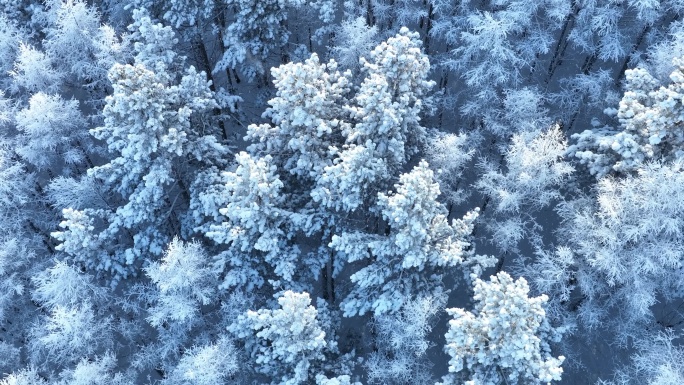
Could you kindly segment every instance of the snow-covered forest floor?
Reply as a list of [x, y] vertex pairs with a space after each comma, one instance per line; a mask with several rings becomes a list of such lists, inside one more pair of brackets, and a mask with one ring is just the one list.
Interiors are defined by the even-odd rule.
[[0, 0], [0, 385], [219, 384], [473, 384], [684, 384], [684, 269], [684, 0]]

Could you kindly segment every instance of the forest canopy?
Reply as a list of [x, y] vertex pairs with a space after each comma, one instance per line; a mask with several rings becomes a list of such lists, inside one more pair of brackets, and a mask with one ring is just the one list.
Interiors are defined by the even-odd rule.
[[0, 0], [0, 385], [213, 385], [222, 384], [341, 385], [684, 384], [684, 0]]

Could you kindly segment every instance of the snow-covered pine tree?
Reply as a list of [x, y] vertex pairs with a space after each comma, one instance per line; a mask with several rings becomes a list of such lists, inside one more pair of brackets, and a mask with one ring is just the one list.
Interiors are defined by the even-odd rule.
[[285, 200], [286, 196], [282, 194], [283, 184], [279, 177], [270, 155], [258, 159], [243, 151], [235, 156], [237, 167], [234, 172], [224, 172], [219, 176], [220, 184], [200, 195], [198, 201], [207, 217], [213, 217], [213, 221], [200, 228], [205, 235], [220, 245], [227, 245], [215, 258], [215, 268], [222, 273], [223, 278], [220, 286], [224, 289], [236, 287], [251, 291], [267, 282], [277, 288], [282, 285], [286, 288], [290, 286], [298, 270], [300, 252], [298, 247], [291, 242], [295, 232], [290, 219], [292, 215], [286, 208]]
[[265, 73], [264, 61], [272, 52], [282, 47], [288, 42], [290, 31], [284, 25], [288, 17], [288, 8], [304, 5], [304, 0], [227, 0], [225, 5], [235, 7], [235, 18], [227, 26], [223, 32], [223, 44], [225, 48], [222, 59], [216, 65], [215, 72], [237, 67], [241, 64], [249, 78], [254, 78], [257, 74]]
[[61, 242], [57, 249], [64, 252], [73, 260], [89, 268], [111, 273], [115, 281], [135, 273], [143, 261], [159, 256], [172, 235], [181, 232], [180, 209], [188, 201], [187, 178], [183, 172], [206, 163], [222, 163], [227, 151], [212, 135], [203, 133], [201, 116], [216, 105], [204, 73], [199, 73], [191, 66], [181, 71], [183, 59], [172, 50], [175, 40], [172, 29], [154, 23], [144, 12], [136, 10], [133, 14], [135, 22], [130, 26], [136, 53], [133, 64], [115, 64], [108, 74], [113, 87], [113, 94], [107, 97], [103, 113], [104, 125], [91, 130], [94, 137], [104, 141], [113, 157], [108, 163], [89, 169], [88, 174], [110, 188], [109, 209], [87, 208], [81, 210], [65, 209], [61, 230], [53, 234]]
[[311, 182], [322, 173], [324, 167], [332, 165], [329, 147], [339, 144], [340, 132], [349, 129], [348, 113], [345, 109], [351, 90], [351, 71], [340, 72], [334, 59], [326, 63], [320, 63], [318, 56], [314, 54], [302, 63], [289, 63], [272, 69], [273, 81], [277, 91], [276, 97], [268, 101], [270, 107], [264, 112], [263, 117], [271, 119], [272, 124], [250, 125], [245, 138], [253, 143], [247, 148], [252, 154], [270, 155], [275, 163], [284, 171], [297, 177], [300, 183], [308, 183], [310, 189]]
[[451, 356], [449, 363], [449, 375], [444, 377], [442, 385], [454, 385], [459, 383], [488, 385], [507, 384], [544, 384], [561, 380], [563, 356], [552, 357], [550, 343], [556, 341], [559, 335], [548, 323], [543, 306], [548, 297], [544, 296], [528, 298], [529, 288], [524, 277], [515, 280], [506, 273], [502, 272], [491, 277], [489, 282], [476, 279], [474, 283], [474, 299], [476, 303], [473, 313], [456, 307], [446, 311], [454, 318], [449, 321], [449, 329], [445, 335], [446, 339], [445, 351]]
[[475, 275], [479, 275], [483, 269], [493, 265], [492, 257], [475, 255], [470, 237], [478, 211], [470, 211], [464, 217], [449, 224], [445, 206], [437, 201], [440, 191], [427, 162], [422, 161], [412, 171], [401, 175], [395, 192], [388, 194], [378, 193], [378, 208], [387, 227], [385, 235], [372, 234], [356, 231], [343, 232], [333, 237], [330, 246], [351, 262], [365, 260], [367, 265], [352, 274], [351, 280], [354, 285], [341, 304], [345, 316], [362, 315], [370, 311], [376, 315], [398, 312], [410, 299], [435, 295], [443, 289], [443, 276], [449, 272], [456, 273], [457, 269], [471, 270]]
[[396, 176], [410, 157], [416, 154], [426, 138], [426, 131], [420, 122], [426, 96], [435, 82], [428, 80], [429, 60], [421, 50], [421, 41], [418, 34], [402, 28], [398, 34], [377, 46], [371, 53], [369, 60], [361, 59], [364, 78], [348, 109], [352, 123], [343, 127], [344, 145], [331, 147], [330, 151], [334, 159], [333, 164], [325, 167], [312, 194], [315, 201], [328, 208], [340, 211], [352, 211], [373, 201], [378, 191], [383, 191], [392, 177]]
[[618, 129], [607, 126], [586, 131], [572, 136], [577, 142], [569, 148], [569, 153], [573, 155], [589, 168], [590, 172], [599, 178], [610, 173], [627, 173], [636, 171], [650, 160], [671, 161], [684, 158], [684, 136], [681, 132], [681, 117], [684, 112], [681, 101], [681, 89], [684, 82], [684, 57], [673, 58], [674, 71], [670, 75], [670, 84], [663, 85], [643, 68], [626, 71], [625, 91], [618, 109], [607, 109], [606, 112], [617, 117], [620, 125]]
[[255, 311], [249, 311], [241, 316], [229, 327], [229, 331], [239, 339], [243, 341], [248, 354], [252, 359], [254, 370], [268, 376], [272, 384], [289, 385], [304, 384], [316, 377], [317, 367], [325, 358], [324, 353], [328, 345], [325, 338], [326, 334], [319, 324], [317, 317], [317, 309], [312, 306], [309, 294], [305, 292], [301, 293], [286, 291], [278, 299], [279, 308], [274, 310], [266, 309]]

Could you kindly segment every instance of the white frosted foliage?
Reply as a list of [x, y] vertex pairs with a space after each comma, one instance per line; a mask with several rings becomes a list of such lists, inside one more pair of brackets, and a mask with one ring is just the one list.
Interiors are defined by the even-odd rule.
[[32, 278], [32, 282], [36, 289], [32, 293], [33, 299], [40, 303], [48, 309], [52, 309], [58, 306], [67, 307], [73, 307], [77, 305], [87, 298], [97, 301], [105, 297], [104, 289], [99, 287], [93, 283], [93, 279], [90, 275], [79, 272], [75, 267], [63, 262], [58, 261], [51, 267], [39, 273]]
[[625, 71], [625, 92], [617, 110], [607, 108], [606, 112], [616, 113], [620, 126], [619, 130], [608, 127], [588, 130], [572, 136], [578, 143], [570, 147], [569, 152], [587, 165], [591, 173], [600, 177], [612, 172], [632, 172], [642, 167], [644, 163], [650, 160], [671, 161], [684, 158], [684, 135], [681, 128], [684, 117], [684, 108], [681, 103], [684, 80], [684, 58], [673, 58], [674, 69], [670, 76], [670, 84], [662, 84], [646, 70], [641, 68]]
[[283, 209], [285, 198], [280, 191], [283, 187], [270, 155], [256, 159], [243, 151], [235, 157], [237, 167], [234, 172], [225, 172], [221, 174], [222, 185], [214, 191], [201, 197], [207, 207], [219, 207], [217, 217], [219, 224], [209, 226], [206, 235], [218, 243], [229, 245], [229, 249], [216, 258], [216, 264], [221, 269], [228, 269], [222, 287], [245, 286], [249, 288], [262, 285], [268, 278], [267, 273], [262, 265], [264, 261], [272, 266], [276, 276], [287, 281], [291, 280], [295, 272], [298, 253], [298, 249], [289, 245], [290, 233], [287, 229], [289, 212]]
[[374, 344], [376, 348], [363, 363], [366, 370], [369, 384], [403, 384], [408, 385], [434, 383], [432, 375], [433, 367], [427, 355], [427, 350], [434, 345], [429, 338], [437, 316], [442, 310], [448, 296], [443, 293], [438, 293], [434, 296], [424, 297], [409, 300], [400, 311], [394, 314], [375, 316], [372, 325], [375, 338]]
[[86, 122], [79, 110], [79, 106], [77, 100], [65, 100], [57, 95], [47, 95], [41, 91], [31, 96], [28, 107], [18, 112], [15, 118], [18, 129], [21, 133], [18, 139], [18, 145], [16, 152], [25, 160], [40, 169], [58, 163], [57, 159], [62, 159], [69, 164], [82, 162], [84, 156], [83, 151], [74, 145], [78, 141], [88, 142], [88, 133], [85, 128]]
[[31, 368], [29, 369], [22, 370], [16, 373], [9, 374], [0, 381], [0, 385], [38, 385], [49, 384], [43, 377], [41, 377], [35, 369]]
[[210, 266], [208, 257], [198, 242], [184, 243], [177, 238], [174, 238], [160, 262], [152, 262], [145, 270], [147, 275], [158, 290], [157, 303], [149, 310], [150, 314], [147, 319], [150, 324], [156, 327], [161, 326], [164, 322], [171, 321], [182, 323], [199, 316], [200, 306], [211, 304], [216, 285], [216, 277]]
[[17, 297], [26, 293], [26, 286], [23, 280], [22, 270], [26, 268], [34, 255], [18, 238], [11, 238], [3, 236], [0, 240], [0, 318], [4, 319], [9, 318], [9, 311], [12, 306], [16, 304]]
[[421, 43], [418, 33], [402, 28], [398, 34], [377, 46], [370, 54], [370, 59], [360, 59], [366, 77], [360, 87], [355, 99], [355, 106], [351, 108], [352, 117], [359, 122], [347, 133], [348, 143], [364, 143], [369, 139], [376, 143], [376, 153], [392, 166], [403, 164], [408, 156], [413, 155], [417, 150], [416, 145], [425, 141], [425, 130], [420, 124], [420, 113], [423, 107], [422, 99], [435, 83], [427, 79], [430, 66], [429, 58], [421, 50]]
[[343, 21], [336, 31], [335, 36], [335, 46], [331, 48], [334, 57], [342, 67], [356, 69], [360, 67], [359, 58], [366, 57], [375, 46], [378, 33], [378, 26], [367, 26], [365, 17], [356, 17]]
[[352, 382], [349, 375], [341, 375], [336, 377], [330, 378], [320, 374], [316, 376], [316, 385], [363, 385], [359, 382]]
[[612, 329], [627, 333], [620, 336], [629, 338], [634, 329], [635, 323], [650, 322], [654, 317], [652, 306], [659, 302], [667, 303], [680, 297], [681, 289], [681, 273], [684, 244], [682, 215], [684, 215], [684, 172], [681, 160], [671, 164], [647, 163], [639, 169], [636, 175], [631, 175], [624, 178], [604, 177], [598, 183], [595, 203], [570, 205], [563, 215], [568, 220], [565, 233], [578, 265], [577, 284], [587, 297], [585, 321], [594, 320], [594, 325], [603, 323], [596, 322], [605, 317], [605, 308], [614, 308], [620, 315], [604, 320], [613, 325]]
[[323, 167], [332, 164], [327, 149], [333, 142], [333, 137], [349, 125], [345, 121], [343, 107], [351, 87], [351, 73], [338, 71], [336, 61], [320, 64], [318, 55], [314, 54], [302, 63], [290, 63], [271, 69], [277, 91], [276, 97], [268, 101], [270, 106], [262, 116], [270, 118], [275, 125], [267, 124], [249, 126], [246, 138], [254, 142], [249, 148], [251, 152], [264, 152], [279, 158], [285, 170], [300, 177], [313, 178], [322, 172]]
[[222, 338], [215, 343], [202, 346], [197, 346], [187, 350], [176, 366], [167, 378], [161, 382], [164, 385], [213, 385], [228, 382], [231, 377], [238, 371], [239, 367], [238, 354], [236, 349], [228, 338]]
[[67, 1], [48, 1], [50, 14], [53, 20], [47, 31], [47, 37], [44, 43], [47, 54], [54, 59], [55, 63], [62, 71], [75, 74], [77, 78], [92, 82], [100, 80], [105, 80], [107, 68], [101, 66], [102, 62], [98, 62], [98, 56], [116, 52], [116, 48], [103, 46], [102, 42], [107, 39], [106, 29], [101, 29], [100, 15], [94, 6], [89, 6], [84, 0], [71, 0]]
[[311, 195], [315, 202], [319, 202], [325, 207], [340, 211], [352, 211], [364, 205], [364, 201], [377, 187], [374, 182], [388, 179], [389, 171], [384, 160], [375, 156], [376, 145], [369, 139], [364, 145], [345, 145], [341, 150], [336, 147], [330, 149], [331, 154], [337, 156], [333, 161], [333, 165], [327, 166], [318, 180], [317, 186], [312, 190]]
[[317, 311], [311, 304], [311, 300], [308, 293], [298, 293], [286, 290], [278, 299], [279, 308], [274, 310], [263, 309], [256, 311], [250, 311], [238, 317], [237, 321], [228, 328], [236, 337], [244, 340], [246, 348], [255, 361], [256, 367], [259, 372], [272, 376], [274, 384], [292, 385], [306, 383], [312, 375], [310, 368], [313, 363], [324, 360], [323, 352], [326, 347], [325, 334], [317, 319]]
[[184, 58], [177, 56], [173, 49], [176, 40], [170, 27], [154, 24], [145, 12], [137, 10], [133, 12], [134, 23], [130, 26], [136, 55], [132, 64], [114, 64], [107, 75], [112, 84], [112, 94], [106, 97], [102, 113], [103, 125], [89, 131], [95, 138], [104, 141], [113, 157], [109, 162], [89, 169], [87, 174], [116, 196], [123, 198], [120, 204], [108, 203], [109, 210], [88, 208], [78, 211], [69, 208], [64, 211], [65, 220], [59, 225], [66, 230], [54, 234], [62, 243], [56, 247], [77, 260], [84, 260], [88, 266], [111, 272], [115, 281], [126, 276], [145, 259], [162, 254], [164, 245], [172, 238], [167, 234], [169, 223], [178, 224], [174, 206], [179, 199], [171, 199], [170, 193], [177, 185], [183, 187], [181, 170], [186, 169], [189, 162], [202, 162], [209, 158], [220, 158], [226, 151], [213, 136], [200, 131], [199, 116], [217, 106], [205, 74], [191, 66], [181, 71]]
[[484, 172], [474, 186], [489, 198], [496, 215], [486, 224], [493, 235], [492, 239], [499, 249], [506, 252], [516, 250], [520, 241], [524, 239], [534, 242], [538, 239], [538, 230], [542, 227], [530, 214], [540, 210], [561, 199], [562, 195], [559, 190], [569, 179], [574, 169], [564, 158], [568, 146], [564, 135], [557, 124], [546, 130], [522, 131], [513, 135], [510, 143], [504, 153], [505, 169], [483, 160], [480, 165]]
[[459, 265], [469, 266], [476, 275], [494, 261], [488, 257], [476, 258], [469, 239], [477, 215], [477, 210], [467, 213], [462, 220], [455, 220], [449, 225], [446, 208], [436, 200], [440, 192], [433, 173], [426, 161], [421, 161], [411, 172], [401, 175], [394, 194], [378, 194], [378, 208], [390, 229], [387, 236], [355, 232], [345, 233], [333, 236], [330, 246], [345, 255], [350, 262], [369, 258], [370, 264], [352, 275], [351, 279], [355, 286], [341, 305], [346, 316], [373, 311], [376, 315], [399, 310], [408, 298], [428, 294], [440, 287], [441, 274]]
[[53, 61], [49, 56], [30, 45], [21, 42], [19, 49], [13, 71], [9, 74], [14, 78], [14, 88], [24, 88], [31, 92], [37, 92], [54, 93], [58, 91], [62, 85], [64, 75], [55, 68]]
[[61, 373], [62, 380], [54, 384], [56, 385], [121, 385], [130, 384], [132, 378], [128, 378], [120, 373], [113, 373], [117, 368], [117, 360], [113, 353], [108, 352], [102, 356], [94, 358], [83, 359], [79, 361], [75, 368]]
[[464, 134], [459, 134], [445, 133], [440, 131], [434, 130], [428, 137], [426, 146], [424, 150], [426, 158], [432, 169], [436, 171], [435, 177], [439, 183], [441, 191], [448, 203], [455, 204], [462, 203], [468, 195], [466, 188], [459, 189], [458, 186], [466, 166], [476, 152], [469, 141], [470, 138]]
[[[449, 363], [449, 372], [456, 373], [466, 370], [469, 377], [467, 384], [495, 385], [500, 383], [517, 384], [543, 384], [561, 380], [563, 356], [553, 357], [548, 344], [555, 334], [547, 321], [543, 306], [547, 299], [545, 295], [532, 298], [528, 297], [529, 289], [524, 277], [514, 281], [507, 273], [503, 272], [491, 277], [489, 282], [476, 279], [474, 285], [474, 299], [476, 303], [472, 313], [458, 308], [446, 309], [453, 319], [449, 321], [449, 329], [446, 335], [445, 351], [451, 356]], [[455, 383], [447, 376], [446, 384]]]
[[227, 5], [236, 8], [235, 20], [227, 26], [223, 33], [223, 42], [225, 49], [222, 59], [217, 63], [215, 72], [229, 68], [234, 68], [239, 64], [248, 62], [254, 67], [249, 71], [252, 75], [256, 72], [263, 72], [263, 66], [261, 61], [265, 59], [272, 50], [279, 48], [286, 44], [290, 33], [283, 25], [288, 18], [288, 8], [305, 4], [303, 0], [227, 0]]
[[430, 66], [429, 58], [421, 51], [421, 41], [417, 33], [402, 27], [398, 34], [377, 46], [370, 54], [369, 59], [359, 59], [365, 76], [350, 104], [345, 108], [351, 123], [340, 127], [345, 139], [344, 145], [330, 146], [330, 152], [334, 159], [331, 165], [325, 167], [312, 193], [313, 199], [327, 207], [337, 210], [352, 211], [367, 202], [410, 157], [418, 152], [418, 148], [426, 139], [426, 130], [420, 123], [420, 114], [423, 109], [423, 98], [435, 83], [427, 79]]
[[60, 305], [54, 306], [45, 320], [45, 324], [34, 328], [32, 333], [35, 338], [32, 342], [32, 354], [37, 356], [43, 353], [49, 361], [65, 363], [94, 354], [102, 347], [111, 343], [111, 328], [109, 319], [101, 319], [95, 315], [92, 304], [85, 302], [79, 305], [66, 307]]
[[560, 198], [560, 194], [557, 189], [573, 170], [572, 166], [563, 159], [567, 148], [567, 142], [559, 126], [555, 125], [543, 131], [520, 132], [513, 135], [510, 144], [505, 152], [506, 173], [492, 169], [490, 165], [486, 166], [485, 173], [476, 185], [478, 189], [491, 197], [497, 211], [503, 213], [518, 213], [522, 209], [528, 207], [538, 209], [548, 205], [552, 200]]

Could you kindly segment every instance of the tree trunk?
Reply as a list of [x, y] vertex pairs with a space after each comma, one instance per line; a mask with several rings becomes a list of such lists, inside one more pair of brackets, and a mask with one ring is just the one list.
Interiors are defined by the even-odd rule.
[[[215, 93], [216, 92], [215, 83], [212, 71], [213, 70], [204, 41], [201, 35], [198, 36], [199, 40], [198, 45], [200, 53], [200, 58], [203, 66], [207, 75], [207, 77], [210, 82], [210, 90]], [[220, 117], [222, 114], [222, 110], [219, 108], [212, 109], [213, 116], [217, 117], [217, 122], [222, 135], [223, 140], [226, 141], [228, 140], [228, 135], [223, 121]]]
[[560, 63], [568, 44], [567, 38], [572, 28], [576, 16], [581, 8], [574, 2], [573, 3], [572, 12], [566, 16], [561, 33], [556, 44], [553, 55], [549, 64], [547, 78], [545, 83], [548, 84]]
[[650, 31], [651, 25], [646, 25], [638, 36], [630, 52], [626, 57], [615, 79], [615, 85], [619, 86], [621, 81], [628, 66], [629, 65], [630, 57], [636, 52], [643, 41], [646, 35]]
[[[327, 300], [330, 305], [334, 305], [335, 301], [335, 294], [334, 271], [334, 265], [335, 251], [332, 249], [330, 249], [328, 259], [323, 267], [321, 271], [323, 297]], [[325, 241], [328, 245], [332, 240], [332, 234], [330, 237], [326, 237]]]
[[434, 15], [433, 5], [431, 1], [428, 8], [428, 14], [426, 24], [424, 43], [424, 48], [426, 53], [429, 55], [430, 53], [429, 48], [430, 50], [430, 32], [431, 32]]

